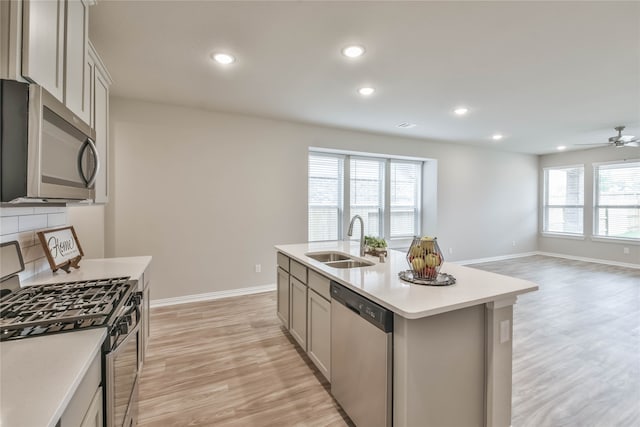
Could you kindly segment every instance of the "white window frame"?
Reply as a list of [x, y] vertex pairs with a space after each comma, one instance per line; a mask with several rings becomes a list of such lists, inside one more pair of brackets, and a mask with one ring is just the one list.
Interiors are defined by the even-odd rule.
[[[424, 213], [422, 205], [423, 195], [424, 163], [426, 160], [415, 158], [390, 156], [366, 153], [348, 152], [339, 150], [315, 149], [310, 148], [307, 156], [312, 155], [324, 155], [328, 156], [339, 157], [343, 159], [343, 189], [342, 194], [343, 198], [342, 209], [342, 221], [338, 229], [338, 240], [343, 240], [347, 237], [346, 234], [351, 219], [350, 192], [351, 177], [350, 168], [350, 160], [353, 158], [379, 160], [384, 160], [384, 201], [381, 214], [382, 218], [382, 237], [390, 244], [394, 242], [399, 245], [409, 244], [414, 236], [406, 236], [390, 237], [390, 215], [391, 211], [390, 190], [390, 169], [391, 161], [398, 162], [415, 163], [420, 165], [420, 170], [417, 182], [418, 188], [418, 195], [415, 219], [415, 235], [419, 236], [423, 226], [422, 222]], [[359, 240], [359, 235], [353, 235], [352, 239]], [[309, 230], [307, 230], [307, 236], [309, 236]]]
[[601, 205], [600, 201], [599, 184], [600, 166], [619, 165], [628, 167], [628, 165], [633, 164], [640, 163], [640, 159], [632, 159], [630, 160], [621, 160], [606, 162], [593, 163], [593, 205], [592, 216], [593, 220], [592, 229], [592, 240], [615, 241], [627, 242], [633, 244], [640, 244], [640, 238], [628, 238], [616, 236], [610, 236], [599, 234], [599, 216], [598, 212], [600, 208], [615, 209], [631, 209], [636, 208], [640, 209], [640, 204], [636, 205]]
[[[338, 198], [341, 203], [336, 206], [337, 212], [337, 237], [340, 241], [342, 238], [344, 223], [343, 219], [345, 210], [348, 211], [349, 207], [344, 205], [345, 197], [344, 195], [346, 178], [344, 174], [345, 168], [344, 164], [348, 161], [344, 155], [336, 153], [309, 151], [307, 157], [307, 165], [309, 165], [309, 156], [312, 155], [320, 157], [329, 157], [341, 160], [343, 164], [342, 173], [338, 178], [342, 180], [342, 201], [338, 194]], [[307, 196], [307, 216], [309, 216], [310, 206], [308, 193]], [[307, 218], [307, 238], [310, 242], [309, 235], [310, 232], [309, 227], [309, 218]], [[309, 188], [309, 166], [307, 172], [307, 191]], [[324, 207], [326, 206], [318, 205], [318, 207]], [[314, 240], [318, 242], [322, 240]]]
[[[585, 164], [575, 164], [573, 165], [566, 165], [547, 167], [543, 168], [543, 192], [542, 215], [542, 234], [549, 236], [557, 236], [583, 239], [585, 231], [584, 230], [584, 217], [585, 213], [584, 194], [585, 176], [584, 174]], [[583, 179], [582, 188], [583, 192], [582, 197], [583, 202], [581, 205], [577, 204], [572, 205], [566, 204], [549, 204], [549, 186], [548, 171], [555, 170], [572, 169], [570, 168], [581, 168], [583, 172]], [[582, 208], [582, 233], [551, 231], [547, 230], [548, 223], [548, 208]]]

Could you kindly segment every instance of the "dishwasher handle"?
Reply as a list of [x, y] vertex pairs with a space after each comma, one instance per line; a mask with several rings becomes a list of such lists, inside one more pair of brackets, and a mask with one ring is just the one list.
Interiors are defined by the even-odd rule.
[[361, 315], [361, 314], [360, 310], [356, 307], [347, 302], [347, 303], [344, 304], [347, 308], [359, 315]]

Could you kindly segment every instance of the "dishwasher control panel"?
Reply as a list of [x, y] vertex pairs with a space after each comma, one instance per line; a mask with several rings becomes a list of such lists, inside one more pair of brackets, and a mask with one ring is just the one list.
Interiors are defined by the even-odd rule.
[[385, 332], [392, 332], [393, 328], [393, 312], [372, 301], [336, 282], [331, 282], [331, 293], [332, 299], [340, 303]]

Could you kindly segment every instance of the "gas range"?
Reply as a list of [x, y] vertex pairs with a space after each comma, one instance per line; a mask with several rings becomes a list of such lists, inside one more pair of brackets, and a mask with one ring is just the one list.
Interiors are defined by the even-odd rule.
[[128, 277], [39, 285], [22, 288], [0, 300], [0, 341], [12, 340], [97, 327], [112, 327], [122, 315], [123, 305], [132, 303], [128, 300], [139, 298], [134, 292], [136, 283], [129, 281]]

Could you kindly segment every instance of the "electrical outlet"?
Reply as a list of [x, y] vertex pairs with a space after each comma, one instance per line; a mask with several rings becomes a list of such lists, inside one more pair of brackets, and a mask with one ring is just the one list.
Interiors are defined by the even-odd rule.
[[448, 251], [450, 255], [453, 254], [453, 248], [449, 248]]
[[629, 253], [629, 249], [628, 247], [624, 247], [623, 249], [623, 253], [625, 254], [629, 254], [630, 252]]
[[500, 343], [502, 344], [508, 342], [510, 339], [510, 320], [504, 320], [500, 322]]
[[256, 273], [260, 273], [261, 271], [261, 264], [256, 264], [255, 267], [255, 271]]
[[512, 246], [515, 247], [516, 247], [516, 242], [514, 239], [512, 242]]

